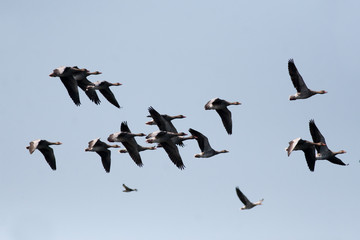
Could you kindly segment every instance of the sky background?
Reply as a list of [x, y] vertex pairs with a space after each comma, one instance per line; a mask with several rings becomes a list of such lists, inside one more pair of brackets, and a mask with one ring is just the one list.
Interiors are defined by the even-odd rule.
[[[358, 239], [360, 204], [359, 174], [360, 168], [358, 90], [360, 1], [350, 1], [153, 1], [11, 1], [5, 0], [0, 3], [1, 116], [0, 187], [0, 239], [8, 240], [151, 239], [162, 240], [257, 239], [296, 240], [309, 239]], [[172, 121], [178, 130], [187, 132], [192, 127], [207, 136], [214, 149], [231, 151], [206, 159], [193, 158], [200, 150], [195, 141], [187, 141], [184, 148], [179, 149], [186, 168], [182, 171], [175, 167], [162, 149], [140, 153], [145, 167], [138, 168], [130, 157], [113, 149], [111, 173], [105, 173], [98, 154], [84, 151], [90, 140], [100, 137], [104, 142], [109, 134], [119, 131], [121, 121], [127, 121], [131, 131], [149, 133], [158, 129], [154, 126], [145, 125], [148, 106], [153, 106], [159, 113], [172, 115], [183, 114], [188, 118]], [[81, 107], [75, 106], [59, 78], [48, 77], [54, 68], [74, 65], [104, 74], [89, 77], [90, 81], [105, 80], [124, 84], [111, 88], [122, 108], [118, 109], [99, 96], [102, 102], [97, 106], [80, 91]], [[332, 151], [344, 149], [348, 153], [338, 156], [350, 166], [338, 166], [325, 161], [317, 161], [314, 173], [309, 171], [302, 152], [293, 152], [289, 158], [285, 151], [289, 141], [298, 137], [311, 140], [308, 123], [313, 118]], [[324, 95], [318, 95], [306, 100], [288, 101], [289, 96], [296, 92], [288, 75], [287, 60], [293, 58], [309, 89], [329, 91]], [[243, 103], [239, 106], [230, 106], [233, 118], [233, 134], [228, 136], [216, 111], [204, 111], [205, 102], [215, 97]], [[26, 148], [30, 141], [41, 138], [51, 141], [61, 141], [63, 145], [53, 147], [57, 162], [57, 171], [52, 171], [38, 150], [31, 155]], [[238, 210], [243, 206], [235, 194], [237, 185], [252, 202], [264, 198], [263, 205], [247, 211]], [[122, 183], [139, 190], [133, 193], [122, 193]], [[143, 138], [136, 138], [139, 144], [148, 145]]]

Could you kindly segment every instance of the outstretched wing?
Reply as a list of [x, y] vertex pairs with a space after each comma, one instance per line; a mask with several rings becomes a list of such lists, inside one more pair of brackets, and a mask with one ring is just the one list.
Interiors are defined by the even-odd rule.
[[179, 169], [183, 170], [185, 167], [185, 166], [182, 160], [178, 149], [176, 145], [170, 140], [169, 141], [163, 142], [162, 141], [161, 145], [164, 149], [168, 155], [170, 159]]
[[247, 204], [251, 203], [247, 198], [240, 190], [237, 186], [236, 189], [236, 191], [237, 195], [241, 201], [244, 205], [249, 205]]
[[228, 109], [227, 107], [220, 109], [216, 109], [216, 111], [220, 116], [223, 124], [228, 134], [231, 135], [232, 133], [232, 122], [231, 113]]
[[341, 160], [335, 156], [332, 157], [327, 159], [329, 161], [334, 164], [342, 165], [346, 166], [348, 164], [346, 164]]
[[75, 104], [78, 106], [81, 104], [80, 101], [77, 83], [75, 79], [71, 76], [67, 77], [60, 77], [61, 80], [67, 90], [69, 95]]
[[148, 109], [149, 112], [151, 117], [152, 117], [154, 121], [161, 131], [169, 131], [166, 126], [166, 122], [164, 121], [166, 121], [154, 108], [150, 106]]
[[51, 168], [52, 170], [56, 170], [56, 162], [54, 152], [52, 148], [48, 146], [46, 147], [37, 149], [44, 155], [45, 159]]
[[211, 148], [211, 146], [210, 145], [207, 137], [201, 133], [191, 128], [190, 127], [189, 131], [195, 138], [197, 140], [199, 147], [203, 153], [206, 150], [204, 149]]
[[124, 184], [123, 183], [123, 187], [124, 187], [126, 191], [132, 191], [134, 190], [128, 187]]
[[302, 92], [307, 91], [309, 90], [306, 85], [302, 77], [299, 73], [294, 63], [294, 60], [292, 59], [291, 58], [288, 62], [288, 70], [293, 84], [297, 91], [298, 92]]
[[315, 149], [314, 145], [309, 145], [309, 147], [303, 150], [308, 167], [312, 172], [314, 171], [316, 158], [315, 155]]
[[107, 173], [110, 172], [111, 162], [111, 151], [109, 150], [105, 150], [103, 151], [97, 151], [97, 152], [101, 157], [102, 163], [104, 168]]
[[[112, 92], [109, 87], [105, 87], [107, 88], [102, 88], [99, 90], [104, 97], [112, 104], [118, 108], [120, 108], [120, 106], [117, 101], [113, 93]], [[100, 84], [101, 86], [101, 83]]]
[[131, 132], [128, 126], [126, 121], [123, 121], [121, 124], [120, 130], [122, 131], [120, 132], [126, 132], [131, 133]]
[[[320, 142], [326, 144], [325, 138], [323, 136], [315, 124], [314, 120], [313, 119], [309, 121], [309, 126], [311, 135], [314, 143], [318, 143]], [[323, 153], [329, 151], [330, 151], [327, 146], [328, 145], [322, 146], [318, 146], [316, 145], [315, 147], [318, 153]]]
[[134, 138], [132, 138], [127, 141], [123, 142], [122, 143], [126, 149], [130, 156], [136, 164], [140, 167], [144, 166], [143, 165], [141, 157], [138, 150], [138, 146]]
[[101, 102], [95, 90], [96, 89], [90, 88], [87, 89], [87, 86], [92, 85], [94, 84], [91, 82], [86, 78], [82, 78], [81, 80], [77, 80], [77, 84], [85, 93], [91, 101], [98, 105]]

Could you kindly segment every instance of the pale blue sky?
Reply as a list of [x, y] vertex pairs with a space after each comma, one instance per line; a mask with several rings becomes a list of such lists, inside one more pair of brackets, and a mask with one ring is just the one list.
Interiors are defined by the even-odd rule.
[[[272, 239], [276, 240], [357, 239], [360, 213], [359, 166], [360, 154], [358, 137], [360, 116], [357, 109], [358, 88], [360, 2], [356, 1], [86, 1], [36, 1], [2, 1], [0, 8], [0, 24], [2, 31], [0, 42], [1, 85], [3, 90], [0, 99], [1, 114], [0, 189], [0, 239], [19, 240], [144, 239], [169, 240]], [[132, 132], [150, 133], [158, 128], [146, 124], [149, 105], [161, 113], [172, 115], [183, 114], [188, 118], [173, 121], [178, 130], [186, 132], [191, 127], [207, 135], [213, 148], [231, 151], [208, 159], [197, 159], [192, 156], [200, 151], [195, 141], [188, 141], [180, 151], [187, 169], [181, 171], [172, 164], [163, 149], [142, 153], [144, 168], [137, 167], [129, 156], [113, 150], [111, 172], [106, 175], [98, 154], [84, 152], [89, 141], [98, 137], [105, 141], [109, 134], [117, 132], [122, 121], [127, 121]], [[84, 93], [80, 91], [81, 107], [74, 106], [59, 78], [48, 77], [53, 69], [62, 65], [83, 67], [104, 74], [89, 77], [90, 81], [105, 80], [124, 84], [112, 89], [122, 108], [117, 109], [100, 96], [102, 103], [98, 106], [89, 101]], [[314, 174], [308, 169], [302, 152], [294, 152], [289, 158], [284, 150], [290, 140], [299, 137], [311, 140], [307, 122], [313, 118], [325, 137], [329, 148], [335, 151], [343, 149], [348, 152], [339, 157], [350, 166], [337, 166], [325, 161], [317, 162]], [[288, 58], [293, 58], [308, 87], [315, 90], [327, 90], [328, 94], [292, 102], [287, 97], [295, 93], [287, 69]], [[227, 135], [216, 111], [204, 111], [204, 103], [215, 97], [242, 102], [242, 106], [230, 106], [233, 116], [233, 135]], [[62, 146], [54, 146], [58, 171], [52, 171], [38, 151], [31, 155], [25, 148], [29, 142], [38, 138], [63, 142]], [[265, 199], [263, 205], [248, 211], [240, 211], [241, 203], [234, 192], [237, 185], [251, 201]], [[131, 194], [122, 193], [122, 183], [140, 190]], [[140, 138], [137, 142], [146, 146], [145, 140]]]

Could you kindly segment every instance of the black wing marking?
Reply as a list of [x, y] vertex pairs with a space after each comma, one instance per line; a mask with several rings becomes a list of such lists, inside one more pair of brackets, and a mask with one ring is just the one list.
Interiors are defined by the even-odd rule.
[[121, 129], [120, 127], [121, 132], [126, 132], [131, 133], [131, 132], [128, 126], [126, 121], [125, 121], [121, 123]]
[[149, 112], [151, 117], [152, 117], [154, 121], [161, 131], [168, 131], [166, 127], [165, 119], [152, 107], [150, 106], [148, 109]]
[[293, 84], [297, 91], [298, 92], [308, 91], [309, 90], [306, 85], [302, 77], [299, 73], [294, 63], [293, 59], [290, 59], [288, 62], [288, 70]]
[[208, 143], [208, 138], [201, 133], [195, 130], [190, 128], [189, 131], [195, 138], [197, 140], [199, 147], [200, 148], [203, 153], [207, 147], [211, 148], [209, 142]]
[[237, 186], [236, 189], [236, 191], [237, 195], [241, 201], [244, 205], [249, 205], [247, 204], [251, 203], [247, 198], [240, 190]]
[[104, 168], [107, 173], [110, 172], [111, 162], [111, 151], [109, 150], [103, 150], [105, 151], [100, 151], [96, 152], [101, 156], [102, 163]]
[[222, 109], [217, 109], [216, 111], [220, 116], [224, 126], [228, 134], [231, 135], [232, 133], [232, 122], [231, 113], [226, 107]]
[[[318, 143], [320, 142], [326, 144], [325, 138], [323, 136], [315, 124], [314, 120], [313, 119], [309, 121], [309, 126], [311, 135], [314, 143]], [[323, 153], [329, 151], [330, 151], [327, 146], [328, 145], [322, 146], [318, 146], [316, 145], [315, 147], [318, 153]]]
[[333, 156], [327, 159], [327, 160], [334, 164], [346, 166], [348, 164], [346, 164], [341, 160], [335, 156]]
[[94, 84], [87, 79], [88, 78], [84, 78], [82, 79], [77, 81], [78, 86], [82, 89], [91, 101], [98, 105], [101, 102], [95, 90], [96, 89], [91, 88], [87, 89], [87, 86], [92, 85]]
[[132, 138], [133, 139], [129, 139], [129, 141], [123, 142], [122, 143], [126, 149], [130, 156], [136, 164], [140, 167], [144, 166], [143, 165], [141, 157], [139, 153], [136, 141]]
[[168, 155], [170, 159], [179, 169], [183, 170], [185, 167], [180, 155], [180, 154], [176, 145], [171, 141], [165, 141], [167, 142], [162, 142], [161, 145], [164, 149]]
[[104, 97], [112, 104], [118, 108], [120, 108], [120, 106], [117, 101], [114, 95], [110, 89], [111, 88], [107, 87], [99, 90]]
[[128, 187], [124, 184], [123, 183], [123, 187], [124, 187], [126, 191], [134, 191], [134, 190]]
[[66, 88], [67, 90], [69, 95], [75, 104], [78, 106], [81, 104], [79, 96], [78, 88], [77, 87], [77, 83], [75, 79], [71, 76], [67, 77], [60, 77], [60, 78], [62, 82]]
[[44, 155], [45, 159], [51, 168], [52, 170], [56, 170], [56, 162], [54, 152], [52, 148], [48, 146], [47, 147], [38, 149], [43, 155]]
[[307, 148], [303, 150], [308, 167], [312, 172], [314, 171], [316, 158], [315, 155], [315, 149], [314, 145], [312, 145]]

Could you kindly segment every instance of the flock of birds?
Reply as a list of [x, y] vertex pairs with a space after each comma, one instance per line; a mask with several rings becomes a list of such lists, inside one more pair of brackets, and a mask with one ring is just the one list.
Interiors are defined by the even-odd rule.
[[[151, 121], [146, 122], [147, 125], [157, 125], [159, 130], [149, 134], [139, 133], [132, 133], [129, 128], [127, 122], [121, 122], [120, 131], [110, 134], [107, 140], [112, 143], [119, 142], [126, 148], [118, 150], [121, 153], [128, 153], [137, 166], [142, 167], [143, 163], [139, 152], [147, 150], [154, 150], [158, 148], [163, 148], [167, 154], [169, 158], [177, 168], [183, 170], [185, 167], [177, 146], [184, 146], [183, 142], [187, 140], [196, 139], [201, 152], [193, 156], [197, 158], [209, 158], [221, 153], [227, 153], [227, 150], [216, 151], [212, 148], [207, 137], [203, 134], [191, 128], [189, 130], [191, 136], [186, 136], [187, 134], [183, 132], [178, 132], [171, 120], [185, 118], [184, 115], [171, 116], [157, 112], [151, 105], [148, 110]], [[75, 67], [60, 67], [53, 70], [49, 77], [59, 77], [73, 102], [78, 106], [81, 104], [79, 94], [78, 87], [83, 90], [89, 99], [96, 104], [100, 104], [100, 100], [96, 91], [97, 89], [114, 107], [121, 108], [110, 88], [112, 86], [119, 86], [123, 84], [119, 83], [112, 83], [105, 81], [90, 82], [87, 78], [88, 76], [102, 74], [99, 71], [91, 72], [88, 69]], [[327, 146], [325, 139], [315, 124], [314, 120], [310, 120], [309, 127], [313, 142], [297, 138], [289, 142], [289, 146], [286, 150], [289, 157], [292, 151], [303, 150], [309, 170], [314, 172], [316, 160], [327, 160], [333, 164], [342, 165], [347, 165], [335, 156], [346, 152], [343, 150], [336, 152], [331, 151]], [[297, 91], [295, 95], [290, 96], [289, 100], [306, 99], [314, 95], [328, 93], [324, 90], [318, 91], [314, 91], [309, 89], [298, 71], [293, 60], [292, 58], [288, 62], [288, 70], [293, 84]], [[232, 134], [232, 118], [228, 106], [233, 105], [240, 105], [240, 102], [231, 102], [217, 98], [209, 100], [205, 105], [205, 110], [215, 110], [220, 117], [226, 131], [229, 135]], [[101, 158], [102, 164], [106, 172], [110, 172], [111, 164], [111, 152], [108, 148], [120, 148], [121, 146], [116, 144], [112, 145], [102, 141], [98, 138], [90, 141], [85, 151], [96, 152]], [[30, 145], [26, 147], [31, 154], [37, 149], [42, 153], [52, 170], [56, 170], [56, 162], [54, 152], [50, 146], [63, 144], [60, 142], [53, 142], [38, 139], [30, 142]], [[241, 209], [249, 209], [262, 204], [263, 199], [254, 203], [248, 200], [246, 196], [236, 186], [236, 194], [244, 205]], [[158, 144], [155, 146], [141, 146], [136, 142], [135, 137], [145, 137], [147, 143], [154, 144]], [[128, 192], [137, 191], [137, 189], [132, 189], [123, 184], [124, 192]]]

